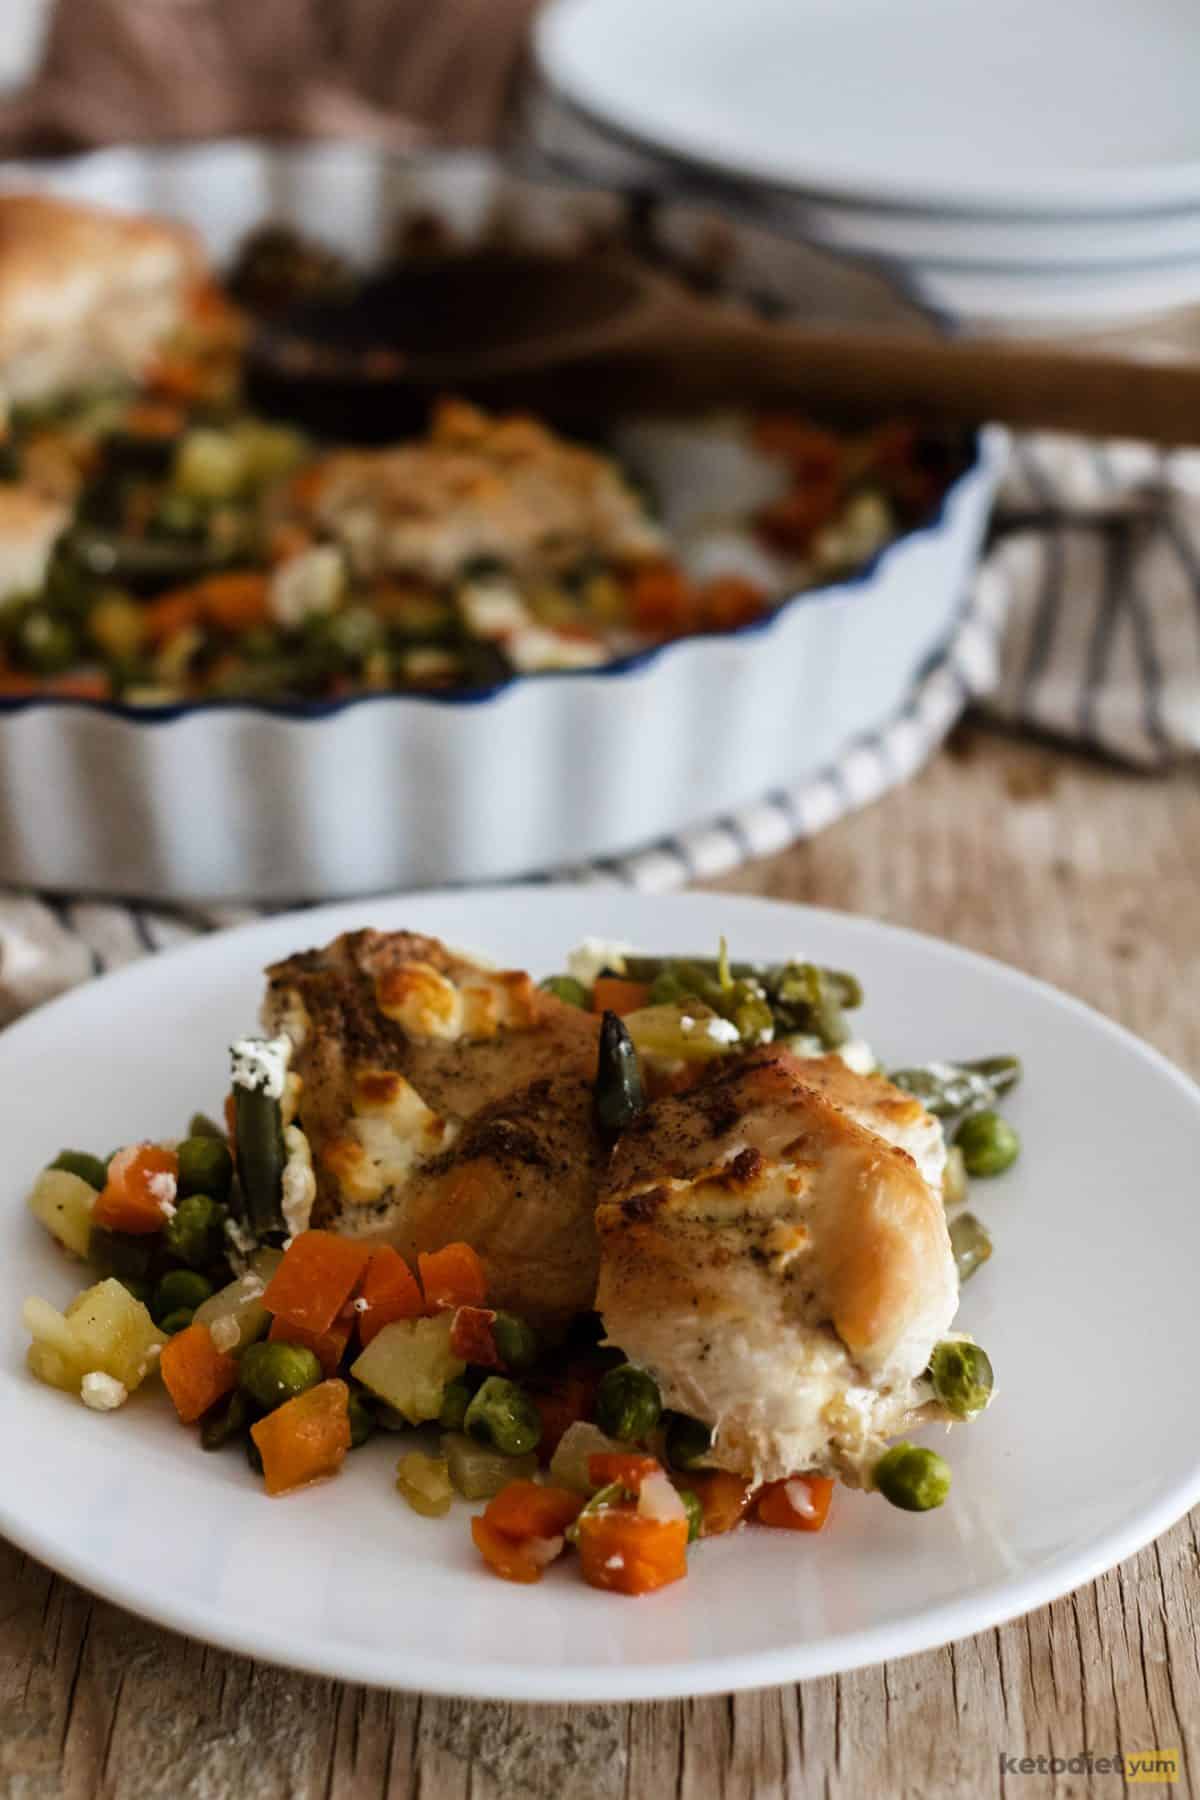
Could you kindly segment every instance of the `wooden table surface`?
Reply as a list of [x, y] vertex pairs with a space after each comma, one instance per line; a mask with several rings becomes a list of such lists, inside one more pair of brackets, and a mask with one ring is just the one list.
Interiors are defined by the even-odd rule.
[[[1013, 1624], [934, 1653], [792, 1688], [658, 1705], [546, 1709], [383, 1694], [266, 1668], [174, 1636], [100, 1603], [0, 1542], [0, 1794], [7, 1800], [128, 1796], [132, 1800], [359, 1800], [360, 1796], [411, 1796], [415, 1800], [659, 1800], [659, 1796], [890, 1795], [1118, 1793], [1120, 1776], [1000, 1775], [1000, 1754], [1051, 1758], [1179, 1746], [1184, 1764], [1200, 1770], [1200, 1548], [1195, 1516], [1092, 1586]], [[1155, 782], [974, 730], [961, 736], [914, 784], [808, 844], [748, 869], [717, 886], [819, 903], [903, 923], [994, 954], [1058, 984], [1132, 1027], [1196, 1075], [1200, 1068], [1200, 776], [1192, 769]]]

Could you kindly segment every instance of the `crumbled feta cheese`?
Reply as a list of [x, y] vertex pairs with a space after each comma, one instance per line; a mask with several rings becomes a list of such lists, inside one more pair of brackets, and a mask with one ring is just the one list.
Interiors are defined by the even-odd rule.
[[156, 1202], [161, 1213], [168, 1219], [174, 1216], [176, 1209], [174, 1203], [177, 1191], [177, 1178], [168, 1171], [154, 1172], [146, 1180], [147, 1189]]
[[124, 1384], [107, 1373], [97, 1371], [84, 1374], [81, 1385], [81, 1397], [84, 1405], [92, 1410], [105, 1412], [115, 1410], [124, 1404], [128, 1397], [128, 1391]]
[[840, 1047], [836, 1053], [849, 1069], [861, 1075], [873, 1074], [878, 1066], [872, 1048], [865, 1040], [851, 1039]]
[[240, 1278], [239, 1287], [239, 1292], [242, 1298], [248, 1300], [260, 1297], [265, 1291], [265, 1286], [261, 1277], [253, 1271], [249, 1271]]
[[228, 1218], [225, 1222], [225, 1234], [232, 1248], [243, 1256], [249, 1256], [257, 1247], [255, 1238], [236, 1219]]
[[785, 1495], [792, 1510], [803, 1518], [814, 1518], [817, 1510], [812, 1500], [811, 1492], [805, 1479], [797, 1478], [785, 1482]]
[[515, 586], [504, 578], [476, 579], [465, 583], [458, 590], [457, 599], [464, 621], [473, 635], [486, 639], [501, 639], [529, 625], [530, 615]]
[[215, 1348], [220, 1352], [229, 1353], [235, 1350], [240, 1344], [241, 1333], [237, 1319], [231, 1314], [223, 1314], [213, 1320], [209, 1327], [210, 1335]]
[[233, 1085], [277, 1100], [283, 1098], [292, 1046], [289, 1036], [280, 1036], [271, 1039], [243, 1038], [236, 1041], [231, 1047]]
[[287, 1157], [281, 1179], [281, 1212], [291, 1241], [307, 1229], [316, 1195], [316, 1184], [310, 1148], [307, 1138], [297, 1126], [289, 1124], [284, 1128], [283, 1136]]
[[511, 633], [504, 640], [505, 651], [514, 668], [523, 673], [559, 669], [578, 669], [598, 666], [609, 661], [609, 650], [601, 640], [579, 632], [567, 633], [536, 624], [529, 624]]
[[618, 1570], [624, 1568], [624, 1556], [616, 1552], [605, 1561], [604, 1568], [611, 1570]]
[[588, 937], [567, 956], [567, 972], [585, 987], [591, 987], [599, 975], [607, 969], [619, 975], [625, 972], [626, 964], [625, 957], [635, 949], [632, 944], [616, 941], [607, 941], [593, 937]]
[[342, 552], [332, 545], [321, 545], [306, 550], [288, 559], [272, 575], [268, 590], [268, 609], [274, 621], [285, 628], [298, 628], [305, 619], [334, 611], [345, 592], [346, 575]]
[[364, 1313], [369, 1310], [369, 1302], [361, 1296], [354, 1299], [352, 1303], [353, 1310], [358, 1313]]
[[692, 1016], [688, 1015], [681, 1015], [679, 1022], [680, 1030], [685, 1035], [690, 1033], [694, 1030], [696, 1022]]
[[729, 1045], [739, 1042], [739, 1033], [735, 1024], [731, 1021], [718, 1017], [713, 1017], [706, 1022], [705, 1034], [713, 1041], [720, 1044]]

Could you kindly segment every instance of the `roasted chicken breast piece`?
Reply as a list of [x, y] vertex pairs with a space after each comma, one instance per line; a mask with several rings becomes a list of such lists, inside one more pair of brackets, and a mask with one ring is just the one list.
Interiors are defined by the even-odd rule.
[[536, 1320], [558, 1319], [592, 1306], [598, 1257], [593, 1221], [597, 1151], [591, 1123], [590, 1091], [595, 1072], [599, 1019], [538, 989], [528, 974], [485, 967], [425, 936], [365, 930], [269, 968], [263, 1024], [292, 1041], [291, 1070], [301, 1078], [296, 1117], [310, 1145], [317, 1182], [312, 1224], [395, 1245], [410, 1257], [459, 1239], [471, 1243], [486, 1263], [493, 1302]]
[[738, 1059], [699, 1088], [655, 1102], [638, 1118], [616, 1149], [596, 1210], [601, 1256], [597, 1302], [609, 1339], [655, 1375], [667, 1406], [700, 1418], [714, 1429], [711, 1463], [760, 1481], [816, 1470], [863, 1482], [887, 1439], [935, 1413], [925, 1372], [933, 1344], [947, 1332], [957, 1307], [958, 1284], [940, 1196], [928, 1186], [910, 1155], [863, 1126], [810, 1082], [810, 1064], [768, 1048]]
[[940, 1192], [945, 1169], [946, 1148], [941, 1121], [927, 1112], [920, 1101], [878, 1073], [864, 1074], [851, 1070], [838, 1054], [802, 1059], [803, 1079], [866, 1128], [911, 1155], [925, 1181]]

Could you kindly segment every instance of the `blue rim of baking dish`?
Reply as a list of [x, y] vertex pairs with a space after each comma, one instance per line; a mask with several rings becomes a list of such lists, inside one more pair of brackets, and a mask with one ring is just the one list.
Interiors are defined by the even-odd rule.
[[62, 694], [0, 695], [0, 717], [46, 708], [91, 711], [137, 724], [159, 725], [190, 717], [235, 712], [302, 722], [317, 722], [366, 705], [414, 703], [439, 707], [473, 707], [494, 702], [533, 683], [572, 681], [582, 678], [613, 679], [642, 672], [685, 646], [735, 641], [772, 631], [784, 615], [804, 604], [828, 600], [870, 585], [890, 558], [907, 547], [940, 532], [954, 499], [983, 472], [990, 459], [980, 427], [970, 435], [971, 456], [925, 521], [891, 539], [853, 573], [838, 581], [795, 591], [760, 617], [732, 629], [708, 631], [670, 640], [594, 666], [513, 675], [486, 687], [439, 691], [397, 689], [352, 694], [332, 699], [257, 700], [234, 697], [190, 700], [159, 705], [141, 705]]

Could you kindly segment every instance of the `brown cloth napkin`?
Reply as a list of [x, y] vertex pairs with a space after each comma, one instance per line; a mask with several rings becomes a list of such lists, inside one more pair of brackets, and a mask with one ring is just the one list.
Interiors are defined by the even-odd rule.
[[110, 143], [244, 135], [359, 138], [404, 148], [426, 140], [467, 145], [493, 142], [509, 102], [528, 20], [537, 0], [56, 0], [39, 72], [28, 88], [0, 103], [0, 155], [90, 147]]

